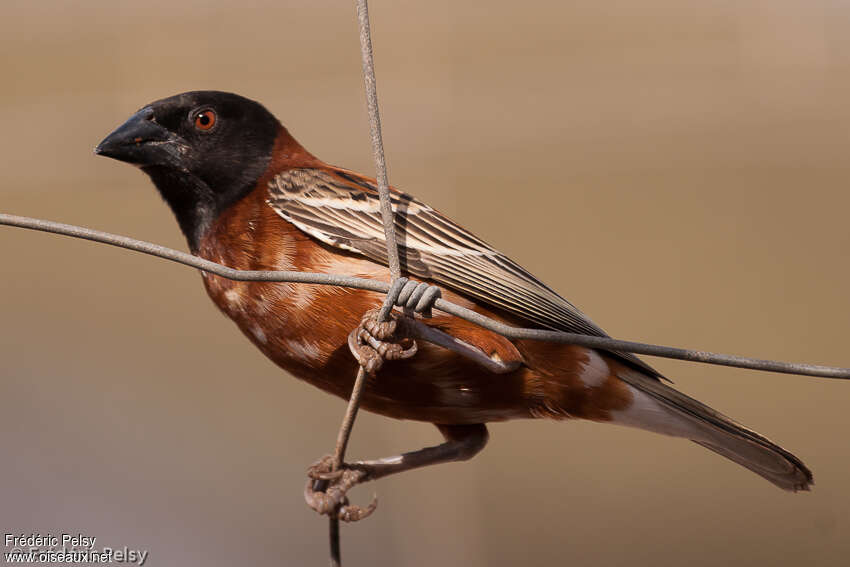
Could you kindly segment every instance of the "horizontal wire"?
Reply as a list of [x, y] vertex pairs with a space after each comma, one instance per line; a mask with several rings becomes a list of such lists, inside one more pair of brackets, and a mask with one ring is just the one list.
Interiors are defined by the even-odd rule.
[[[434, 301], [434, 308], [456, 316], [509, 338], [547, 341], [573, 344], [591, 348], [632, 353], [673, 359], [780, 373], [839, 379], [850, 379], [850, 368], [784, 362], [628, 341], [611, 338], [539, 329], [513, 327], [443, 299]], [[389, 283], [368, 279], [342, 275], [292, 271], [258, 271], [234, 269], [190, 254], [145, 241], [62, 223], [0, 213], [0, 224], [41, 231], [94, 241], [136, 251], [169, 260], [229, 279], [239, 281], [287, 282], [339, 286], [385, 293], [390, 289]]]

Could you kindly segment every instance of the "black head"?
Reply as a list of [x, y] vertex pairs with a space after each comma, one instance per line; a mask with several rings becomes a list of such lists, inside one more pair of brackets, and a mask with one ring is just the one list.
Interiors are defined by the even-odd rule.
[[175, 214], [192, 250], [197, 250], [200, 239], [213, 220], [225, 209], [252, 190], [268, 166], [280, 125], [276, 118], [258, 103], [234, 94], [214, 91], [198, 91], [184, 93], [154, 102], [139, 110], [98, 145], [94, 153], [137, 165], [150, 177]]

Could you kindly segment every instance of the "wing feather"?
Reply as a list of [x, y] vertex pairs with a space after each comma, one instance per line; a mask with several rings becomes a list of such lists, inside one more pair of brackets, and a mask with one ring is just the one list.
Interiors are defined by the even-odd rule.
[[[608, 336], [577, 308], [513, 261], [427, 205], [406, 194], [394, 191], [391, 197], [402, 270], [412, 276], [430, 280], [505, 311], [543, 328], [599, 336]], [[378, 193], [374, 182], [343, 170], [293, 169], [278, 174], [269, 184], [269, 205], [281, 216], [309, 235], [326, 244], [360, 254], [380, 263], [388, 264]], [[614, 353], [654, 376], [661, 375], [630, 353]]]

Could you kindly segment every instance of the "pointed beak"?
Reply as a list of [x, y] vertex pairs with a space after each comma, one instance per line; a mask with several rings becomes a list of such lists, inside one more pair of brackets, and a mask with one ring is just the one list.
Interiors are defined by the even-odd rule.
[[153, 109], [145, 107], [132, 116], [123, 124], [111, 133], [95, 148], [93, 153], [140, 166], [159, 165], [181, 168], [182, 156], [186, 147], [181, 138], [155, 122]]

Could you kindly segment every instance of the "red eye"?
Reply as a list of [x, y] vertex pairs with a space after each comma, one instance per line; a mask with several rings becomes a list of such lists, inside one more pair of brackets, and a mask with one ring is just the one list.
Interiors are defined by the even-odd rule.
[[194, 120], [194, 125], [198, 130], [207, 131], [211, 129], [216, 124], [217, 117], [214, 111], [210, 110], [204, 110], [196, 114]]

